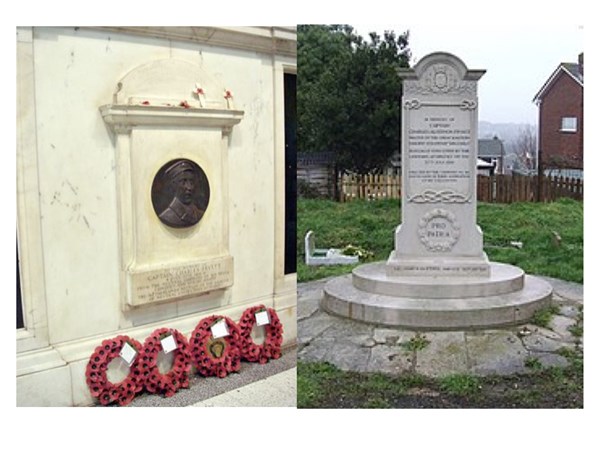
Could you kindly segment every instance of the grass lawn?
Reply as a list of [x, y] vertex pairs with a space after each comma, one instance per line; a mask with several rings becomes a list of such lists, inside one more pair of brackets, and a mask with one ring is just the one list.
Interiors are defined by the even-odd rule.
[[[478, 377], [466, 375], [457, 375], [440, 378], [429, 378], [415, 374], [392, 376], [381, 374], [365, 374], [343, 371], [327, 363], [310, 363], [298, 362], [297, 403], [299, 408], [457, 408], [462, 407], [487, 408], [582, 408], [583, 402], [582, 352], [565, 351], [570, 364], [567, 368], [540, 368], [534, 358], [528, 375]], [[484, 234], [484, 249], [490, 260], [512, 264], [520, 267], [530, 274], [544, 275], [583, 284], [583, 202], [563, 199], [554, 203], [478, 204], [478, 222]], [[366, 249], [374, 254], [373, 261], [386, 260], [394, 246], [393, 237], [394, 231], [401, 219], [399, 200], [388, 200], [372, 202], [358, 201], [344, 204], [325, 200], [299, 199], [297, 226], [297, 272], [299, 283], [350, 272], [354, 266], [308, 267], [304, 264], [304, 236], [309, 229], [314, 231], [316, 248], [343, 248], [350, 244]], [[538, 322], [548, 321], [553, 311], [540, 313]], [[523, 243], [522, 248], [513, 247], [510, 243], [516, 241]]]
[[529, 374], [479, 377], [468, 375], [454, 375], [438, 378], [431, 378], [416, 374], [406, 374], [395, 376], [374, 373], [366, 374], [340, 370], [328, 363], [308, 363], [298, 362], [297, 373], [297, 408], [583, 408], [583, 372], [582, 355], [568, 350], [566, 354], [571, 364], [565, 368], [538, 368], [534, 364]]
[[[522, 268], [526, 273], [544, 275], [583, 284], [583, 202], [566, 199], [562, 199], [553, 203], [478, 204], [478, 221], [484, 235], [484, 249], [491, 261], [513, 264]], [[394, 246], [394, 230], [401, 221], [400, 200], [361, 201], [339, 203], [327, 200], [305, 199], [299, 198], [297, 208], [297, 281], [302, 282], [350, 272], [353, 266], [315, 266], [309, 267], [304, 264], [304, 236], [308, 230], [314, 230], [316, 248], [343, 248], [349, 244], [362, 247], [374, 254], [373, 261], [386, 260]], [[515, 240], [524, 244], [521, 249], [509, 245]]]

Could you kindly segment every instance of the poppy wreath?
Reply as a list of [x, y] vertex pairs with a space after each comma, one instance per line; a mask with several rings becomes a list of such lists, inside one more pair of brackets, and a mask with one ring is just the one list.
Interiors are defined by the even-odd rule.
[[[137, 368], [143, 376], [145, 390], [151, 393], [158, 393], [163, 394], [167, 397], [171, 397], [181, 388], [189, 388], [189, 372], [191, 368], [191, 357], [189, 343], [185, 336], [175, 329], [167, 328], [161, 328], [156, 330], [146, 339], [142, 348], [140, 357], [137, 362]], [[174, 349], [174, 359], [171, 369], [165, 374], [161, 373], [157, 365], [157, 361], [159, 353], [162, 349], [161, 340], [169, 335], [172, 335], [178, 348]]]
[[[277, 314], [274, 309], [261, 305], [249, 308], [241, 316], [239, 323], [241, 338], [241, 354], [242, 358], [248, 361], [263, 364], [267, 363], [271, 359], [278, 359], [281, 355], [281, 346], [283, 339], [283, 327]], [[254, 343], [251, 337], [252, 330], [256, 323], [255, 313], [265, 310], [268, 312], [270, 323], [265, 325], [265, 336], [264, 343], [261, 345]]]
[[[191, 335], [190, 341], [192, 360], [197, 369], [198, 373], [204, 376], [216, 376], [222, 378], [231, 372], [239, 372], [241, 359], [239, 346], [240, 334], [237, 324], [227, 317], [214, 315], [200, 321], [194, 330]], [[214, 339], [210, 327], [221, 319], [225, 320], [228, 329], [229, 335], [225, 337]]]
[[[143, 389], [143, 380], [142, 375], [136, 368], [136, 362], [139, 360], [142, 347], [141, 343], [134, 339], [127, 336], [120, 335], [111, 339], [103, 340], [100, 346], [97, 347], [91, 356], [86, 369], [86, 382], [93, 397], [97, 398], [102, 405], [107, 405], [115, 401], [122, 406], [129, 404], [133, 399], [137, 393]], [[130, 367], [130, 371], [127, 377], [119, 383], [111, 383], [107, 377], [107, 369], [108, 365], [114, 358], [118, 357], [125, 343], [128, 343], [138, 353]]]

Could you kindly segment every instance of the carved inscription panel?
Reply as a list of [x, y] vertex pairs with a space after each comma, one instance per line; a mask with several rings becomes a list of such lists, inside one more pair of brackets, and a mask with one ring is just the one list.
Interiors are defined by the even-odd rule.
[[457, 203], [468, 202], [471, 196], [472, 168], [472, 159], [470, 155], [472, 138], [470, 123], [470, 111], [451, 106], [434, 106], [420, 105], [420, 108], [411, 109], [407, 133], [406, 172], [405, 176], [408, 183], [408, 198], [410, 202], [421, 203]]
[[229, 256], [221, 258], [174, 267], [129, 273], [131, 284], [131, 305], [141, 305], [196, 295], [233, 285], [233, 258]]

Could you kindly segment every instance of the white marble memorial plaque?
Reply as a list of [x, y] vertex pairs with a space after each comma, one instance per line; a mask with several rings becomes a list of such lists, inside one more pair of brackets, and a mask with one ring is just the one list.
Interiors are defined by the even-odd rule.
[[233, 282], [233, 258], [229, 256], [199, 262], [170, 267], [130, 272], [132, 300], [132, 305], [141, 305], [185, 297], [231, 286]]

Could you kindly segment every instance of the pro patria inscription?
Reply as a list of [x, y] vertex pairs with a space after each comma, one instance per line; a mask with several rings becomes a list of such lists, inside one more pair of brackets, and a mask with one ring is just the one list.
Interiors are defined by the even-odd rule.
[[450, 251], [457, 241], [460, 236], [460, 227], [454, 214], [449, 211], [442, 209], [435, 209], [425, 214], [421, 219], [419, 223], [418, 235], [420, 236], [420, 240], [429, 251], [440, 252]]

